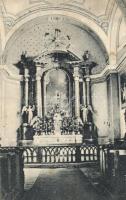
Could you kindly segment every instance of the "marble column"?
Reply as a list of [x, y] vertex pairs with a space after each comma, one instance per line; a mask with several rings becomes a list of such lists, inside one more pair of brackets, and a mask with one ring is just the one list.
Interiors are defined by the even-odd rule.
[[44, 110], [44, 117], [47, 113], [46, 102], [46, 87], [47, 83], [46, 76], [45, 74], [43, 81], [43, 99], [44, 107], [43, 112]]
[[40, 117], [42, 117], [42, 89], [41, 85], [42, 71], [41, 65], [37, 65], [36, 67], [37, 71], [36, 76], [36, 97], [37, 111], [37, 115]]
[[90, 81], [91, 81], [90, 77], [86, 77], [86, 99], [87, 105], [91, 105], [91, 101], [90, 90]]
[[79, 83], [79, 66], [75, 66], [74, 69], [74, 78], [75, 92], [75, 117], [80, 118], [80, 98]]
[[25, 68], [25, 73], [24, 77], [25, 81], [25, 105], [28, 106], [28, 99], [29, 101], [28, 96], [29, 96], [28, 93], [29, 91], [28, 90], [29, 84], [28, 86], [29, 80], [29, 75], [28, 70], [29, 69]]
[[86, 105], [86, 84], [84, 78], [83, 81], [83, 105]]

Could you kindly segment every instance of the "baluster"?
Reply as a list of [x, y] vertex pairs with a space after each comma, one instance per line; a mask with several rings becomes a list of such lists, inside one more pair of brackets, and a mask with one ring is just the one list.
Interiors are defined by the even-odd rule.
[[93, 147], [91, 145], [90, 150], [90, 161], [92, 161], [93, 157]]
[[66, 162], [69, 162], [69, 151], [70, 151], [69, 147], [67, 148], [66, 149]]
[[69, 162], [73, 162], [73, 148], [71, 148], [67, 151], [70, 152], [69, 157], [70, 158]]
[[31, 149], [31, 163], [33, 163], [33, 151]]
[[88, 149], [89, 161], [91, 161], [91, 147], [88, 147]]
[[42, 155], [42, 162], [45, 163], [46, 162], [45, 159], [46, 152], [44, 148], [41, 149]]
[[58, 162], [60, 162], [61, 152], [60, 153], [61, 148], [59, 146], [58, 148], [58, 153], [57, 154], [58, 158]]
[[76, 162], [81, 162], [81, 155], [80, 146], [76, 146], [76, 156], [75, 154], [76, 158]]
[[96, 153], [97, 156], [97, 161], [100, 161], [100, 146], [97, 145], [96, 150], [97, 155]]
[[52, 162], [54, 163], [55, 162], [54, 157], [54, 148], [52, 151]]
[[67, 149], [65, 149], [64, 158], [65, 158], [65, 162], [67, 162], [67, 157], [70, 156], [66, 154], [69, 154], [69, 148]]
[[87, 147], [84, 147], [84, 160], [87, 161], [87, 155], [88, 157], [87, 152]]
[[94, 158], [95, 154], [95, 146], [92, 146], [91, 149], [91, 160], [94, 161], [95, 161], [95, 156]]
[[37, 162], [40, 163], [42, 162], [42, 154], [41, 147], [38, 147], [37, 150]]
[[75, 148], [71, 147], [70, 150], [70, 162], [73, 162], [73, 149]]

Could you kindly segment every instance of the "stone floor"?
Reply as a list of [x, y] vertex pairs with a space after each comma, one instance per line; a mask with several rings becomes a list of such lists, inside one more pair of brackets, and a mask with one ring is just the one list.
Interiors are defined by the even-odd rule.
[[30, 177], [26, 179], [26, 183], [25, 187], [26, 191], [22, 200], [111, 200], [110, 195], [109, 197], [107, 193], [104, 193], [95, 186], [99, 183], [96, 182], [94, 184], [90, 179], [89, 177], [85, 176], [86, 170], [77, 168], [78, 169], [72, 169], [61, 168], [57, 169], [32, 169], [31, 173], [29, 169], [25, 170], [26, 177]]

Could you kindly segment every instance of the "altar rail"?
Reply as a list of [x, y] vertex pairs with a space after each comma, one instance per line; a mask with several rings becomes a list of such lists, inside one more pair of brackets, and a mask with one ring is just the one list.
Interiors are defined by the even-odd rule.
[[24, 164], [38, 164], [63, 163], [76, 163], [91, 162], [91, 163], [100, 161], [99, 160], [99, 149], [97, 146], [93, 145], [84, 145], [74, 146], [70, 145], [72, 146], [51, 146], [33, 147], [23, 147], [23, 154]]

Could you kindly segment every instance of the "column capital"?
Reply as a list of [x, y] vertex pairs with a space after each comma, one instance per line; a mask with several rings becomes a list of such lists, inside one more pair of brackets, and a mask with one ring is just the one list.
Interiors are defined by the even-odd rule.
[[36, 64], [36, 74], [37, 76], [41, 76], [42, 78], [43, 72], [43, 68], [41, 64]]
[[74, 77], [79, 76], [79, 65], [75, 65], [74, 68], [74, 74], [73, 75]]
[[85, 78], [86, 82], [90, 82], [91, 80], [91, 78], [89, 77], [87, 77]]
[[25, 66], [24, 72], [25, 70], [25, 75], [29, 75], [29, 69]]
[[24, 77], [26, 81], [29, 77], [29, 71], [26, 67], [24, 71]]

